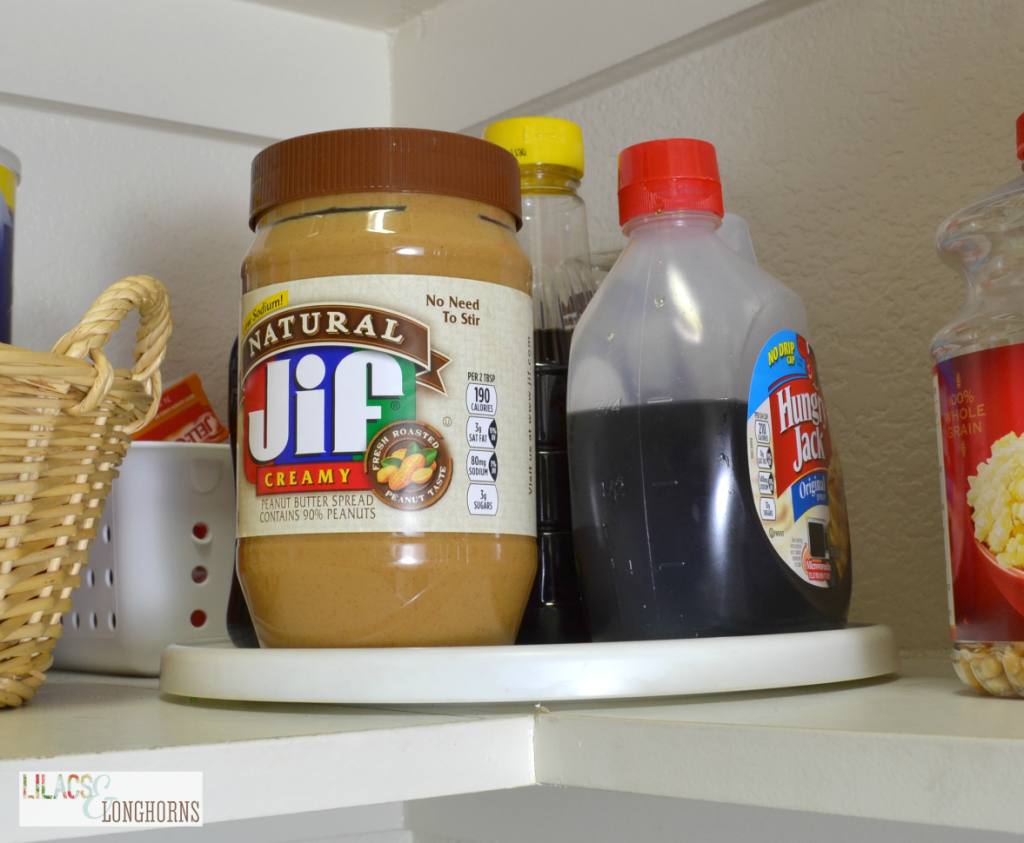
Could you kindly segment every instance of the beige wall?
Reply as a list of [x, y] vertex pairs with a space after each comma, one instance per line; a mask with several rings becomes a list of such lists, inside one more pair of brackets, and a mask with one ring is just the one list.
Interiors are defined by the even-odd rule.
[[[109, 115], [29, 101], [6, 102], [0, 97], [0, 144], [19, 154], [24, 174], [16, 196], [13, 342], [24, 347], [46, 351], [66, 331], [74, 326], [97, 296], [116, 280], [131, 274], [149, 274], [161, 279], [171, 293], [174, 330], [162, 371], [165, 385], [197, 371], [222, 422], [227, 420], [227, 361], [237, 330], [240, 264], [253, 238], [247, 225], [250, 161], [266, 142], [256, 138]], [[106, 348], [116, 365], [131, 365], [136, 317], [132, 315]]]
[[846, 475], [854, 542], [855, 578], [852, 620], [890, 623], [905, 650], [944, 650], [948, 636], [929, 349], [931, 335], [957, 312], [963, 298], [962, 281], [936, 259], [932, 240], [938, 224], [953, 211], [1020, 173], [1014, 154], [1014, 119], [1024, 108], [1024, 4], [1016, 0], [824, 0], [554, 111], [584, 128], [588, 165], [583, 191], [591, 213], [593, 246], [606, 249], [619, 243], [614, 196], [616, 154], [627, 145], [659, 137], [692, 136], [717, 145], [727, 209], [747, 218], [761, 265], [795, 289], [805, 300]]

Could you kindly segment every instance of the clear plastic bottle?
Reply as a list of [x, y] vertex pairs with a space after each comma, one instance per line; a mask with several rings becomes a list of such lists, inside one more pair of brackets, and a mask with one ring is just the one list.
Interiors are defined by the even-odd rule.
[[501, 121], [486, 128], [483, 138], [513, 152], [520, 164], [524, 224], [517, 237], [532, 264], [536, 367], [535, 372], [538, 511], [538, 571], [516, 643], [575, 643], [589, 641], [580, 595], [572, 536], [565, 407], [569, 349], [573, 329], [596, 290], [590, 264], [586, 207], [578, 192], [584, 169], [584, 152], [581, 129], [570, 121], [546, 117], [526, 117]]
[[844, 624], [850, 595], [850, 547], [841, 471], [833, 449], [802, 301], [791, 290], [732, 250], [716, 234], [724, 212], [714, 147], [702, 141], [674, 139], [636, 145], [620, 154], [619, 191], [620, 222], [630, 241], [581, 319], [572, 343], [568, 389], [568, 416], [574, 535], [590, 632], [599, 641], [715, 636], [835, 628]]
[[[717, 234], [731, 249], [754, 265], [758, 265], [748, 226], [745, 220], [738, 215], [725, 212]], [[606, 251], [591, 253], [590, 257], [595, 289], [600, 286], [622, 253], [622, 248]]]
[[[1024, 696], [1024, 386], [1024, 176], [1020, 176], [951, 216], [937, 229], [936, 246], [942, 261], [963, 273], [967, 286], [965, 303], [955, 319], [940, 330], [933, 339], [934, 385], [946, 546], [950, 622], [954, 668], [963, 682], [976, 690], [1004, 697]], [[1017, 120], [1017, 158], [1024, 160], [1024, 113]]]

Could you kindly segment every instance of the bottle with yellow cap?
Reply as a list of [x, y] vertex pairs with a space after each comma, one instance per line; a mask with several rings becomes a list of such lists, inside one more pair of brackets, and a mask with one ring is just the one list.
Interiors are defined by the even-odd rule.
[[536, 437], [538, 508], [538, 572], [516, 643], [569, 643], [589, 641], [580, 594], [572, 536], [565, 407], [569, 348], [572, 331], [595, 291], [590, 262], [586, 207], [578, 191], [585, 167], [581, 127], [570, 121], [547, 117], [523, 117], [496, 122], [486, 129], [483, 138], [513, 152], [519, 163], [522, 190], [523, 226], [517, 238], [533, 266], [533, 295], [535, 338]]

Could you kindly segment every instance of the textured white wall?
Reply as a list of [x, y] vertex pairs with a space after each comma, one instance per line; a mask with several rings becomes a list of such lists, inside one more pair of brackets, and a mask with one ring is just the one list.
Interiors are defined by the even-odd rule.
[[1016, 0], [823, 0], [555, 110], [583, 126], [589, 168], [582, 187], [591, 215], [593, 245], [604, 249], [620, 243], [614, 197], [616, 156], [627, 145], [654, 138], [688, 135], [717, 145], [727, 209], [747, 218], [761, 265], [795, 289], [805, 300], [847, 480], [855, 559], [853, 620], [891, 623], [907, 650], [937, 650], [947, 646], [946, 598], [928, 348], [932, 334], [955, 314], [963, 299], [962, 281], [935, 258], [932, 235], [943, 218], [994, 186], [1018, 176], [1013, 122], [1024, 106], [1019, 82], [1024, 60], [1024, 5]]
[[[165, 383], [197, 371], [222, 421], [226, 423], [227, 361], [238, 321], [239, 266], [253, 236], [247, 226], [250, 163], [265, 141], [164, 124], [123, 121], [85, 112], [75, 113], [52, 105], [0, 99], [0, 144], [14, 151], [22, 160], [23, 176], [18, 190], [15, 223], [14, 343], [33, 349], [48, 350], [56, 339], [75, 324], [95, 298], [111, 283], [129, 274], [151, 274], [165, 283], [171, 293], [174, 329], [164, 370]], [[111, 343], [114, 362], [130, 366], [135, 321]]]
[[615, 66], [624, 77], [623, 65], [638, 71], [633, 62], [639, 57], [695, 37], [715, 40], [724, 33], [747, 27], [752, 19], [775, 11], [757, 7], [776, 7], [806, 0], [630, 0], [629, 25], [623, 27], [622, 0], [518, 0], [514, 5], [490, 0], [446, 0], [420, 16], [412, 17], [394, 32], [392, 54], [394, 124], [457, 131], [527, 101], [575, 86]]

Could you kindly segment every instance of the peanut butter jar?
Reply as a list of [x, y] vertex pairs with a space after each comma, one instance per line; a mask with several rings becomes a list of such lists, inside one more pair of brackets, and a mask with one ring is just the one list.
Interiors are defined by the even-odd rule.
[[514, 236], [521, 222], [518, 166], [513, 156], [490, 142], [440, 131], [380, 128], [326, 132], [283, 141], [262, 151], [253, 162], [250, 224], [257, 236], [242, 266], [238, 440], [238, 573], [262, 647], [355, 647], [513, 644], [536, 569], [531, 269]]

